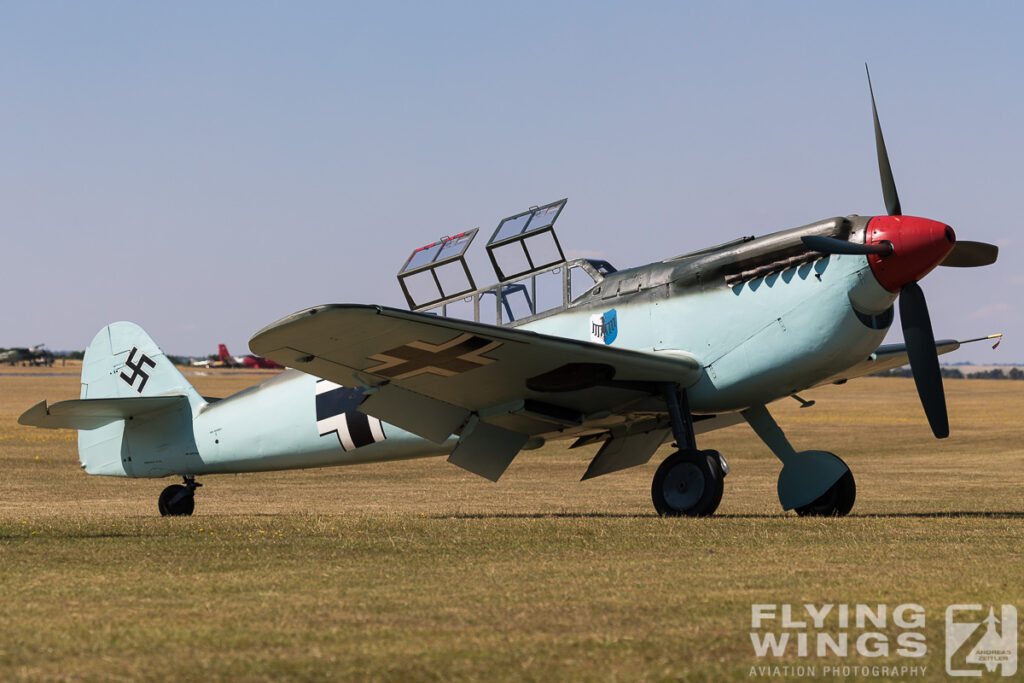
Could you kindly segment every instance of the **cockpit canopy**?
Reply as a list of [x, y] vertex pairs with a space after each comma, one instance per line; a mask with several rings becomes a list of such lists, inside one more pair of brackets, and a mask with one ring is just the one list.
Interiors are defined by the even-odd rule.
[[529, 274], [566, 261], [554, 230], [554, 223], [565, 206], [567, 198], [545, 206], [536, 207], [501, 221], [486, 246], [492, 264], [500, 282]]
[[478, 289], [464, 257], [479, 228], [442, 239], [414, 250], [398, 273], [399, 284], [411, 310], [490, 324], [511, 325], [559, 311], [571, 306], [616, 269], [605, 261], [589, 259], [566, 260], [554, 229], [554, 225], [568, 199], [561, 200], [519, 213], [501, 220], [485, 247], [499, 284]]
[[475, 290], [476, 286], [465, 260], [465, 253], [480, 229], [475, 228], [451, 237], [443, 237], [438, 241], [414, 250], [398, 273], [398, 281], [411, 309], [418, 311], [450, 298], [457, 297]]

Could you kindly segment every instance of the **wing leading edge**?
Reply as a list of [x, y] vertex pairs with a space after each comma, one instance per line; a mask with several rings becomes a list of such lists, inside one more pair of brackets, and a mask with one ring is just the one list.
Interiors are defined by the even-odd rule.
[[[815, 385], [819, 386], [832, 383], [840, 383], [853, 379], [908, 365], [910, 361], [906, 344], [896, 344], [882, 345], [865, 360]], [[988, 341], [1001, 338], [1003, 334], [994, 334], [983, 337], [960, 341], [952, 339], [943, 339], [935, 342], [937, 355], [942, 355], [957, 350], [964, 344], [981, 341]]]

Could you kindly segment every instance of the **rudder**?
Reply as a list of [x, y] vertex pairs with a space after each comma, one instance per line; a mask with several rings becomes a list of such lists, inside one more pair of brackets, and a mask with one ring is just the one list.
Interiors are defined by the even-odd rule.
[[181, 394], [187, 397], [194, 416], [205, 401], [201, 396], [142, 328], [134, 323], [121, 321], [113, 323], [100, 330], [86, 350], [83, 361], [81, 398], [127, 398]]
[[110, 324], [97, 333], [84, 355], [81, 382], [81, 399], [130, 399], [142, 397], [183, 396], [188, 402], [130, 420], [117, 420], [99, 428], [79, 430], [79, 455], [82, 466], [88, 473], [118, 476], [162, 476], [181, 471], [182, 454], [196, 454], [191, 422], [206, 402], [146, 332], [137, 324], [122, 321]]

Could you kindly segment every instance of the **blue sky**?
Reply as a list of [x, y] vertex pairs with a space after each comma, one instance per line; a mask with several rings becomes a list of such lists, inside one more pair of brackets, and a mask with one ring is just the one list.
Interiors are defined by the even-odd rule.
[[[1022, 8], [1018, 3], [560, 2], [530, 3], [16, 3], [0, 1], [0, 210], [5, 244], [0, 286], [5, 294], [0, 347], [46, 343], [54, 349], [83, 348], [102, 325], [122, 318], [140, 323], [168, 353], [206, 355], [224, 341], [235, 354], [245, 352], [250, 335], [272, 321], [305, 307], [338, 301], [404, 305], [394, 275], [414, 247], [479, 225], [488, 235], [501, 217], [566, 196], [570, 200], [558, 224], [562, 243], [571, 254], [600, 254], [622, 269], [746, 235], [763, 234], [837, 215], [883, 213], [863, 63], [869, 63], [904, 212], [949, 222], [961, 238], [999, 243], [1000, 263], [985, 269], [938, 269], [923, 281], [937, 337], [1008, 333], [999, 350], [974, 344], [944, 361], [1024, 362], [1017, 224], [1024, 114]], [[491, 282], [484, 260], [474, 259], [477, 284]]]

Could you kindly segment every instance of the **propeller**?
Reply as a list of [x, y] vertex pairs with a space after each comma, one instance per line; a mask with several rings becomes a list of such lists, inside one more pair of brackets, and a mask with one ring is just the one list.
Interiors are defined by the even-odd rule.
[[877, 157], [885, 205], [889, 216], [903, 215], [891, 168], [879, 119], [869, 72], [868, 66], [865, 62], [865, 66], [871, 98]]
[[[903, 285], [900, 291], [899, 302], [900, 318], [912, 374], [919, 398], [935, 438], [946, 438], [949, 434], [948, 417], [938, 356], [924, 292], [915, 280]], [[885, 205], [889, 216], [901, 216], [902, 211], [879, 119], [868, 66], [865, 62], [872, 108], [877, 157]]]
[[990, 265], [997, 260], [998, 252], [998, 246], [987, 243], [972, 241], [957, 241], [950, 253], [939, 265], [950, 267], [977, 267]]
[[935, 221], [903, 215], [882, 131], [868, 67], [865, 63], [871, 100], [877, 157], [883, 196], [888, 216], [894, 218], [876, 217], [872, 241], [860, 244], [824, 236], [807, 235], [800, 238], [807, 248], [821, 253], [861, 255], [878, 257], [869, 261], [880, 283], [890, 291], [899, 291], [900, 317], [908, 356], [918, 395], [932, 431], [937, 439], [949, 436], [948, 416], [938, 356], [926, 301], [923, 291], [917, 281], [937, 264], [954, 267], [973, 267], [989, 265], [998, 257], [998, 247], [983, 242], [957, 241], [951, 228]]
[[[877, 156], [885, 205], [889, 216], [903, 215], [878, 116], [868, 65], [865, 65], [871, 99]], [[939, 265], [951, 267], [978, 267], [990, 265], [995, 262], [998, 255], [998, 247], [988, 243], [966, 241], [955, 244], [952, 252]]]
[[907, 351], [916, 388], [930, 426], [936, 438], [946, 438], [949, 434], [948, 417], [934, 336], [923, 291], [917, 282], [909, 282], [903, 286], [899, 298], [900, 317]]
[[805, 246], [814, 251], [830, 254], [866, 255], [875, 254], [883, 258], [893, 255], [893, 245], [887, 241], [875, 244], [861, 244], [824, 236], [807, 235], [800, 238]]

